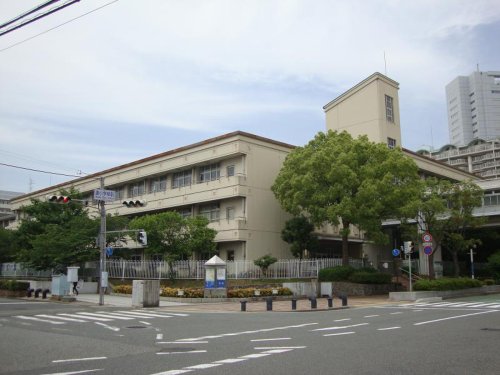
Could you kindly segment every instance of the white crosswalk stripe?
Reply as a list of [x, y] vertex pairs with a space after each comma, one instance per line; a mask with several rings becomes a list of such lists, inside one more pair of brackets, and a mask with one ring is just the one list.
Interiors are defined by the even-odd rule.
[[493, 302], [444, 302], [412, 303], [408, 303], [397, 305], [397, 307], [415, 308], [447, 308], [454, 309], [452, 308], [478, 309], [476, 308], [496, 309], [500, 308], [500, 304], [497, 300]]
[[[15, 318], [36, 323], [47, 323], [57, 325], [72, 323], [80, 323], [93, 322], [97, 324], [100, 322], [109, 322], [119, 320], [125, 321], [136, 320], [142, 320], [160, 318], [182, 317], [189, 316], [188, 314], [170, 313], [166, 313], [151, 311], [134, 310], [132, 311], [121, 310], [119, 311], [108, 311], [86, 312], [85, 311], [69, 313], [43, 314], [37, 314], [33, 316], [23, 315], [16, 315]], [[150, 323], [143, 322], [143, 324], [148, 324]]]

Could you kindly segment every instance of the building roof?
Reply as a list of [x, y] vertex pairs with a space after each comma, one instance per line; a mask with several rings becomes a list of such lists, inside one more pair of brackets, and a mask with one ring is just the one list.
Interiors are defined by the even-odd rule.
[[379, 79], [382, 80], [398, 89], [399, 89], [399, 83], [384, 75], [378, 72], [376, 72], [371, 75], [351, 88], [340, 95], [328, 103], [324, 107], [323, 105], [323, 110], [326, 112], [332, 107], [336, 105], [362, 89], [374, 81]]

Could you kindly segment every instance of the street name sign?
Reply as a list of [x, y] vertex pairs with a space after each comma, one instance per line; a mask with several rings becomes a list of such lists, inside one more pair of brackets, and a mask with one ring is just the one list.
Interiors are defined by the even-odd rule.
[[116, 198], [116, 192], [112, 190], [96, 189], [94, 191], [94, 200], [101, 201], [110, 202], [115, 200]]

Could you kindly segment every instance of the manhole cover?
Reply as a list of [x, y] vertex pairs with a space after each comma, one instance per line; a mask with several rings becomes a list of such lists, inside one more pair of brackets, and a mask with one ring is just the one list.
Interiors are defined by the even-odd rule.
[[480, 330], [489, 331], [500, 331], [500, 328], [483, 328]]
[[145, 326], [130, 326], [125, 328], [134, 329], [142, 329], [147, 327]]

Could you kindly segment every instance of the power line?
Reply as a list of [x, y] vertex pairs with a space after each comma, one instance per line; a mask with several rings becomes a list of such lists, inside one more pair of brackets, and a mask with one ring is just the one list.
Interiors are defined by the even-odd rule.
[[46, 171], [35, 169], [18, 166], [4, 163], [0, 163], [0, 165], [1, 165], [14, 168], [26, 170], [42, 173], [56, 175], [64, 176], [69, 177], [82, 177], [82, 176], [66, 174], [58, 173], [54, 172]]
[[120, 1], [118, 0], [114, 0], [101, 6], [81, 15], [76, 17], [56, 26], [42, 32], [26, 39], [19, 42], [13, 44], [5, 48], [1, 49], [0, 48], [0, 52], [2, 52], [9, 49], [26, 42], [37, 37], [47, 33], [53, 30], [72, 22], [87, 15], [97, 11], [116, 2]]
[[48, 6], [61, 0], [50, 0], [38, 6], [16, 17], [15, 18], [0, 25], [0, 29], [14, 23], [19, 20]]

